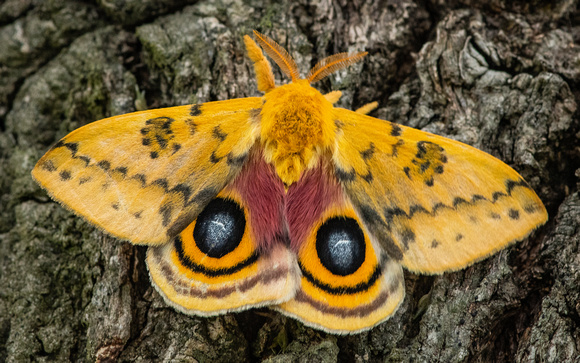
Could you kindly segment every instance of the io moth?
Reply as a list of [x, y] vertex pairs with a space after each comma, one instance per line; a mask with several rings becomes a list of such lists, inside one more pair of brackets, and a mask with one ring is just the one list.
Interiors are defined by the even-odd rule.
[[[257, 77], [257, 84], [262, 96], [151, 110], [111, 117], [79, 128], [66, 136], [40, 159], [31, 175], [57, 201], [115, 237], [148, 247], [146, 260], [152, 283], [168, 304], [185, 313], [209, 316], [267, 305], [316, 329], [338, 334], [358, 333], [381, 323], [394, 313], [405, 295], [402, 267], [417, 273], [434, 274], [461, 269], [521, 239], [547, 221], [547, 213], [540, 199], [516, 171], [497, 159], [466, 144], [365, 115], [374, 105], [353, 111], [332, 106], [340, 96], [340, 91], [323, 95], [310, 84], [361, 59], [366, 53], [351, 54], [341, 53], [321, 60], [303, 80], [292, 57], [273, 40], [255, 31], [255, 37], [261, 48], [247, 35], [244, 40]], [[262, 48], [293, 82], [278, 87]]]

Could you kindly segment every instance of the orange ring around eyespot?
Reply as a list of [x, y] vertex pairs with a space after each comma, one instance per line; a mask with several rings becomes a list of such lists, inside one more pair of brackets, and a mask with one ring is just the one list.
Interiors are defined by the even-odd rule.
[[[353, 287], [363, 281], [367, 281], [373, 274], [377, 266], [380, 262], [376, 253], [364, 229], [352, 207], [348, 206], [336, 206], [326, 210], [321, 216], [308, 236], [305, 243], [299, 252], [299, 261], [302, 267], [317, 280], [322, 281], [334, 288], [345, 287]], [[316, 238], [318, 230], [326, 219], [339, 216], [355, 219], [363, 231], [365, 240], [365, 257], [361, 266], [352, 274], [345, 276], [336, 275], [331, 272], [321, 263], [316, 250]]]
[[[201, 266], [206, 269], [212, 271], [235, 269], [236, 266], [247, 265], [232, 273], [214, 274], [208, 274], [191, 270], [191, 269], [183, 264], [178, 255], [176, 248], [174, 248], [171, 254], [171, 260], [178, 268], [180, 273], [184, 275], [188, 278], [198, 280], [207, 283], [220, 283], [238, 278], [243, 278], [255, 272], [257, 267], [257, 263], [251, 263], [251, 260], [256, 258], [256, 249], [253, 239], [248, 211], [240, 197], [234, 191], [221, 191], [217, 197], [232, 200], [240, 205], [244, 213], [246, 219], [246, 223], [242, 239], [237, 247], [232, 251], [226, 255], [220, 258], [216, 258], [208, 256], [199, 249], [193, 239], [193, 232], [195, 227], [196, 221], [194, 221], [179, 234], [182, 240], [183, 255], [188, 258], [194, 263]], [[171, 243], [177, 243], [177, 240]]]
[[330, 293], [313, 284], [303, 276], [301, 279], [301, 287], [303, 292], [316, 300], [323, 301], [327, 304], [334, 307], [349, 308], [355, 308], [363, 304], [367, 304], [377, 298], [377, 297], [381, 292], [381, 278], [377, 279], [368, 289], [352, 294], [339, 295]]

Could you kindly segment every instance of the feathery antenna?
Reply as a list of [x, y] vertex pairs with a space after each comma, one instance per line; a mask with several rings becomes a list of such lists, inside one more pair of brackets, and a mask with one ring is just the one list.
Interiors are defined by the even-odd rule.
[[341, 53], [330, 56], [323, 59], [316, 64], [310, 71], [307, 77], [307, 79], [311, 84], [320, 80], [332, 73], [338, 70], [346, 67], [361, 60], [365, 56], [369, 53], [365, 52], [360, 52], [360, 53], [349, 55], [349, 53]]
[[293, 82], [297, 81], [299, 78], [299, 74], [297, 66], [294, 60], [288, 53], [288, 52], [272, 39], [254, 30], [254, 33], [258, 42], [268, 56], [270, 56], [285, 74], [290, 77]]

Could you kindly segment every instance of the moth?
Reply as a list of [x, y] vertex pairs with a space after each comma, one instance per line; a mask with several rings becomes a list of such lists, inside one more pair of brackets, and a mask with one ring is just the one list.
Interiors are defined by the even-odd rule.
[[[337, 91], [323, 95], [311, 85], [328, 75], [361, 60], [366, 53], [333, 55], [317, 63], [303, 80], [293, 59], [281, 46], [263, 34], [254, 32], [257, 43], [246, 35], [244, 41], [256, 74], [258, 90], [265, 94], [261, 96], [143, 111], [111, 117], [83, 126], [63, 138], [39, 160], [31, 174], [50, 196], [114, 237], [148, 247], [146, 261], [153, 285], [167, 303], [183, 313], [210, 316], [262, 306], [271, 307], [312, 327], [336, 334], [349, 334], [364, 331], [390, 318], [405, 296], [403, 268], [416, 273], [439, 274], [464, 268], [523, 238], [547, 221], [547, 213], [540, 199], [516, 171], [491, 155], [459, 142], [365, 115], [374, 104], [355, 111], [334, 107], [341, 94]], [[276, 87], [271, 67], [262, 49], [293, 82]]]

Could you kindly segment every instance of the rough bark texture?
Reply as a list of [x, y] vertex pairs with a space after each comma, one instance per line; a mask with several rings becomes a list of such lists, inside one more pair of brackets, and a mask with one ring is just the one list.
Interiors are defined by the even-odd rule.
[[[580, 125], [577, 104], [580, 93], [580, 14], [576, 1], [440, 0], [301, 0], [296, 2], [247, 0], [189, 1], [118, 0], [89, 2], [26, 0], [6, 0], [0, 6], [0, 361], [88, 361], [115, 359], [119, 361], [280, 362], [428, 362], [580, 362], [580, 194]], [[320, 83], [321, 90], [343, 89], [342, 107], [356, 108], [375, 99], [381, 106], [373, 115], [463, 141], [501, 158], [521, 173], [537, 191], [549, 210], [550, 222], [522, 242], [468, 269], [435, 277], [406, 274], [407, 298], [391, 320], [364, 334], [342, 337], [324, 334], [264, 308], [210, 319], [185, 316], [166, 306], [150, 284], [144, 264], [144, 249], [111, 239], [50, 200], [30, 178], [31, 168], [48, 147], [73, 129], [106, 116], [130, 112], [141, 106], [152, 108], [257, 95], [252, 67], [244, 53], [242, 37], [254, 28], [269, 35], [289, 49], [304, 72], [322, 57], [341, 51], [367, 50], [370, 54], [363, 62]]]

